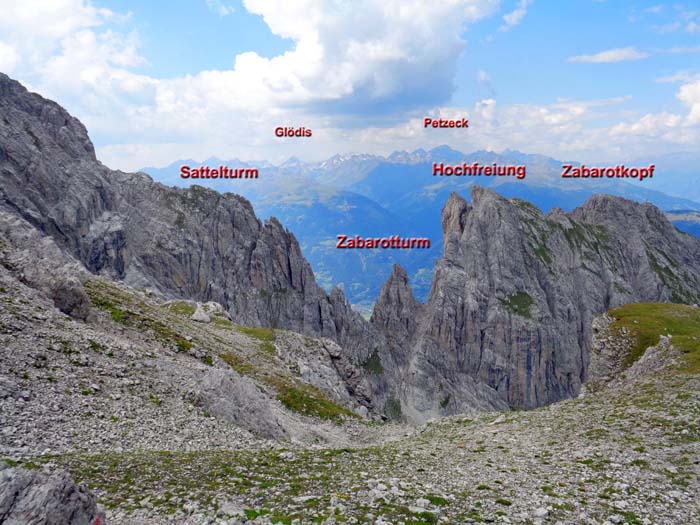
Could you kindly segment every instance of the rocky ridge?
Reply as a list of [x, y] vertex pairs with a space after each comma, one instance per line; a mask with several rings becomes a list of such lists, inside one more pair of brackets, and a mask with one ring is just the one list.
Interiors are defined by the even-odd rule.
[[700, 241], [677, 230], [656, 207], [600, 194], [569, 214], [556, 209], [546, 215], [525, 201], [505, 198], [488, 189], [474, 187], [471, 205], [454, 193], [443, 209], [444, 254], [436, 264], [430, 296], [425, 304], [414, 302], [404, 271], [396, 268], [381, 291], [371, 323], [388, 341], [387, 351], [380, 353], [381, 362], [392, 363], [384, 387], [394, 407], [400, 407], [401, 416], [417, 422], [470, 409], [531, 408], [577, 395], [587, 374], [592, 338], [592, 323], [597, 315], [623, 304], [647, 301], [700, 303]]
[[[333, 338], [355, 359], [364, 358], [381, 343], [367, 322], [351, 308], [340, 289], [333, 290], [330, 295], [317, 285], [311, 268], [302, 255], [297, 239], [274, 218], [264, 223], [257, 219], [249, 202], [242, 197], [194, 186], [186, 190], [162, 186], [143, 173], [130, 174], [108, 169], [97, 160], [85, 127], [57, 104], [27, 90], [17, 82], [0, 73], [0, 209], [21, 218], [55, 242], [57, 248], [81, 263], [88, 272], [155, 293], [165, 299], [188, 299], [221, 304], [237, 323], [292, 330], [309, 336]], [[54, 299], [59, 305], [65, 300], [57, 290]], [[73, 315], [73, 306], [70, 302], [63, 309]], [[358, 392], [358, 398], [369, 404], [367, 396]], [[349, 378], [350, 389], [359, 383]]]
[[[360, 374], [343, 356], [339, 346], [329, 339], [314, 339], [290, 331], [236, 326], [219, 304], [190, 301], [162, 302], [157, 296], [84, 273], [85, 281], [78, 288], [85, 296], [88, 323], [63, 314], [54, 304], [52, 287], [33, 275], [52, 275], [53, 283], [59, 284], [64, 271], [72, 272], [74, 261], [62, 267], [52, 240], [36, 243], [34, 228], [14, 216], [0, 212], [0, 232], [11, 226], [12, 236], [0, 236], [0, 410], [2, 414], [0, 453], [21, 454], [29, 450], [50, 453], [136, 449], [195, 450], [199, 449], [253, 447], [270, 439], [311, 443], [354, 441], [362, 428], [360, 417], [370, 417], [366, 408], [351, 396], [339, 371], [349, 378]], [[349, 431], [338, 425], [347, 419]]]
[[[700, 431], [698, 396], [700, 315], [694, 307], [640, 305], [642, 316], [626, 323], [631, 346], [619, 351], [615, 326], [629, 313], [612, 311], [598, 341], [591, 326], [596, 311], [639, 299], [695, 301], [697, 246], [667, 226], [654, 208], [600, 196], [572, 214], [542, 214], [531, 206], [477, 188], [471, 206], [453, 196], [444, 210], [445, 255], [437, 265], [430, 300], [422, 305], [413, 298], [406, 273], [397, 266], [383, 288], [371, 324], [356, 318], [339, 290], [327, 295], [315, 287], [293, 237], [276, 221], [259, 223], [245, 200], [196, 188], [170, 191], [141, 175], [113, 172], [97, 163], [83, 127], [58, 107], [0, 77], [0, 174], [3, 184], [0, 223], [0, 460], [11, 467], [0, 472], [7, 486], [67, 469], [73, 479], [90, 487], [113, 524], [366, 523], [587, 523], [690, 523], [698, 516]], [[613, 379], [581, 397], [534, 410], [448, 416], [454, 412], [544, 403], [574, 395], [591, 370], [607, 370]], [[374, 408], [398, 420], [449, 416], [419, 427], [364, 422]], [[647, 328], [662, 317], [649, 351], [640, 347], [635, 326]], [[194, 218], [185, 232], [179, 231], [177, 210]], [[600, 365], [588, 364], [588, 346], [599, 351]], [[54, 476], [69, 494], [74, 490], [62, 473]], [[30, 513], [42, 506], [33, 498]], [[229, 265], [209, 266], [219, 258]]]
[[404, 271], [395, 269], [381, 292], [370, 324], [353, 311], [339, 288], [327, 293], [318, 286], [294, 236], [276, 220], [258, 221], [247, 199], [194, 186], [186, 190], [161, 186], [142, 173], [130, 174], [111, 170], [99, 163], [84, 126], [56, 104], [30, 92], [6, 76], [0, 75], [0, 209], [4, 211], [5, 234], [11, 238], [21, 231], [26, 247], [37, 243], [56, 262], [59, 279], [52, 279], [52, 273], [32, 270], [32, 250], [12, 262], [22, 269], [24, 283], [46, 292], [55, 305], [76, 319], [87, 320], [93, 310], [84, 284], [93, 274], [153, 293], [161, 300], [182, 299], [220, 304], [236, 324], [289, 330], [316, 338], [328, 338], [339, 345], [331, 361], [349, 396], [368, 413], [419, 422], [435, 417], [475, 410], [534, 407], [577, 395], [587, 373], [593, 319], [606, 310], [625, 303], [648, 300], [696, 303], [700, 292], [700, 242], [677, 231], [658, 209], [609, 196], [596, 196], [570, 214], [555, 209], [546, 216], [525, 201], [506, 199], [489, 190], [474, 187], [471, 205], [455, 194], [447, 201], [442, 214], [444, 253], [435, 268], [430, 296], [424, 306], [414, 299]]

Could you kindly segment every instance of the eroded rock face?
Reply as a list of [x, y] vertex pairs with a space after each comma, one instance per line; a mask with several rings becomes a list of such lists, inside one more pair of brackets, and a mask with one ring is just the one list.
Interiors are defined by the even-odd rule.
[[287, 433], [274, 412], [269, 399], [260, 392], [254, 381], [240, 376], [233, 371], [224, 371], [212, 368], [204, 377], [193, 394], [193, 400], [196, 405], [204, 408], [216, 416], [235, 423], [240, 426], [267, 438], [282, 440], [288, 437]]
[[[51, 298], [58, 309], [76, 319], [87, 320], [91, 314], [91, 304], [82, 284], [89, 274], [81, 264], [61, 250], [51, 237], [45, 236], [25, 220], [15, 215], [0, 210], [0, 264], [13, 270], [21, 279], [26, 284], [45, 293], [47, 297]], [[14, 246], [12, 250], [5, 249], [10, 245]]]
[[630, 384], [640, 378], [648, 378], [670, 366], [678, 364], [681, 353], [673, 347], [671, 335], [660, 335], [658, 343], [647, 348], [636, 358], [630, 358], [636, 344], [636, 338], [626, 327], [617, 327], [613, 324], [616, 320], [610, 312], [597, 317], [593, 322], [593, 337], [585, 391], [594, 392], [606, 387], [618, 388], [624, 384]]
[[[136, 288], [147, 288], [167, 298], [186, 298], [201, 302], [214, 301], [223, 305], [237, 323], [283, 328], [310, 335], [332, 338], [358, 358], [368, 355], [380, 342], [368, 323], [351, 308], [339, 289], [329, 295], [319, 287], [294, 235], [273, 218], [264, 223], [257, 219], [249, 202], [238, 195], [220, 193], [197, 186], [187, 189], [167, 188], [141, 173], [130, 174], [108, 169], [98, 161], [84, 126], [58, 105], [28, 91], [17, 82], [0, 73], [0, 209], [23, 218], [83, 264], [90, 272], [124, 282]], [[73, 288], [58, 288], [55, 299], [62, 308], [78, 316], [84, 315], [79, 295]]]
[[629, 302], [659, 301], [698, 302], [700, 295], [700, 241], [677, 231], [654, 206], [608, 196], [596, 196], [569, 215], [555, 209], [547, 216], [525, 201], [505, 199], [492, 191], [477, 187], [473, 189], [471, 205], [454, 193], [443, 209], [444, 254], [435, 269], [430, 297], [425, 305], [415, 304], [402, 271], [395, 269], [382, 291], [371, 323], [384, 334], [390, 346], [389, 358], [398, 368], [388, 387], [401, 402], [403, 412], [411, 419], [423, 420], [434, 415], [462, 411], [469, 408], [530, 408], [576, 395], [586, 375], [592, 338], [592, 320], [603, 312]]
[[636, 301], [700, 302], [700, 242], [677, 231], [655, 207], [608, 196], [596, 196], [569, 215], [557, 209], [546, 216], [524, 201], [506, 199], [489, 190], [474, 187], [471, 206], [453, 193], [443, 211], [444, 254], [436, 264], [430, 296], [425, 306], [415, 302], [404, 270], [396, 267], [381, 292], [370, 324], [353, 311], [340, 289], [328, 294], [318, 286], [295, 237], [274, 218], [261, 223], [247, 199], [194, 186], [188, 189], [166, 188], [142, 173], [130, 174], [108, 169], [97, 160], [85, 128], [58, 105], [30, 92], [0, 73], [0, 225], [8, 235], [25, 235], [16, 245], [46, 242], [43, 253], [59, 262], [61, 279], [55, 281], [44, 272], [33, 272], [30, 258], [8, 262], [23, 265], [25, 282], [46, 291], [60, 309], [79, 319], [87, 318], [91, 309], [80, 285], [84, 269], [69, 264], [72, 256], [88, 271], [169, 297], [222, 304], [235, 323], [282, 328], [337, 342], [342, 350], [330, 349], [331, 362], [354, 398], [371, 410], [414, 421], [470, 410], [535, 407], [577, 394], [587, 372], [592, 318], [613, 307]]
[[74, 485], [67, 473], [49, 475], [20, 468], [5, 468], [0, 462], [0, 522], [6, 525], [105, 525], [104, 513], [98, 509], [94, 496], [83, 486]]

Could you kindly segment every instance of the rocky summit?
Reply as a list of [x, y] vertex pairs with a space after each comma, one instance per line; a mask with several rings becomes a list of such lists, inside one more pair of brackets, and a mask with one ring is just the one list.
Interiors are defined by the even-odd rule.
[[278, 220], [259, 221], [247, 199], [202, 188], [170, 189], [143, 175], [110, 170], [99, 162], [83, 125], [61, 108], [0, 73], [0, 522], [11, 524], [306, 524], [557, 523], [650, 525], [698, 522], [700, 503], [700, 241], [677, 231], [656, 207], [600, 194], [569, 214], [557, 209], [546, 215], [531, 204], [475, 186], [470, 203], [455, 194], [445, 204], [442, 215], [444, 256], [435, 265], [430, 295], [424, 303], [415, 299], [406, 270], [396, 265], [381, 290], [369, 322], [352, 310], [341, 289], [322, 290], [293, 235]]
[[546, 215], [525, 201], [505, 198], [488, 189], [474, 187], [471, 205], [454, 193], [443, 208], [444, 256], [436, 263], [430, 295], [425, 305], [414, 301], [405, 272], [396, 266], [385, 284], [375, 306], [371, 324], [386, 337], [387, 347], [379, 357], [389, 365], [386, 380], [390, 405], [401, 406], [402, 416], [415, 421], [425, 421], [434, 416], [459, 413], [469, 409], [532, 408], [577, 395], [586, 379], [591, 347], [593, 319], [608, 310], [628, 303], [667, 301], [690, 304], [700, 303], [700, 240], [678, 231], [656, 207], [600, 194], [569, 214], [556, 209]]

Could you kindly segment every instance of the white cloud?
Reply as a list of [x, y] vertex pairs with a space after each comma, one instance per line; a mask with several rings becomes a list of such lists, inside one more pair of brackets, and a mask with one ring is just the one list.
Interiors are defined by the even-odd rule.
[[672, 33], [680, 29], [683, 25], [677, 21], [675, 22], [671, 22], [666, 24], [658, 25], [653, 26], [652, 28], [656, 33], [661, 34], [667, 34]]
[[509, 30], [518, 25], [523, 19], [527, 12], [527, 7], [532, 4], [535, 0], [520, 0], [520, 1], [516, 9], [509, 13], [503, 16], [504, 23], [499, 29], [499, 31], [504, 32]]
[[[393, 111], [398, 100], [410, 106], [430, 105], [447, 100], [452, 92], [456, 61], [466, 45], [461, 36], [465, 24], [496, 12], [501, 0], [453, 0], [427, 5], [421, 0], [364, 0], [352, 3], [341, 0], [245, 0], [244, 6], [249, 12], [260, 15], [275, 35], [294, 40], [294, 49], [269, 59], [251, 51], [237, 55], [233, 69], [204, 71], [178, 78], [158, 79], [133, 73], [133, 67], [144, 62], [138, 55], [138, 39], [133, 35], [124, 35], [107, 28], [120, 15], [95, 8], [89, 0], [48, 0], [41, 4], [15, 3], [0, 19], [0, 36], [23, 50], [25, 68], [18, 76], [48, 96], [58, 98], [92, 127], [108, 130], [110, 112], [113, 128], [129, 128], [129, 132], [161, 126], [165, 133], [191, 130], [193, 126], [219, 128], [240, 120], [271, 118], [292, 120], [300, 114], [335, 112], [374, 114]], [[120, 124], [128, 115], [130, 124]]]
[[688, 71], [678, 71], [677, 73], [656, 78], [655, 81], [657, 83], [668, 83], [689, 82], [700, 78], [700, 73], [692, 73]]
[[[661, 25], [652, 26], [652, 29], [659, 34], [666, 34], [684, 30], [689, 33], [700, 33], [700, 11], [688, 9], [682, 4], [674, 4], [673, 9], [672, 18], [667, 22]], [[661, 15], [663, 9], [649, 8], [646, 11], [656, 15]], [[660, 8], [663, 6], [656, 6]]]
[[700, 53], [700, 46], [677, 46], [666, 50], [664, 51], [671, 54], [687, 54]]
[[249, 12], [260, 15], [274, 34], [295, 41], [294, 49], [269, 59], [252, 52], [238, 54], [233, 69], [204, 71], [191, 76], [158, 81], [154, 107], [149, 109], [158, 114], [171, 113], [175, 107], [182, 116], [196, 117], [210, 108], [214, 118], [223, 110], [241, 112], [247, 115], [305, 107], [308, 111], [355, 112], [379, 113], [393, 110], [398, 101], [407, 100], [413, 105], [431, 105], [449, 98], [452, 90], [455, 64], [465, 45], [460, 36], [465, 23], [493, 12], [498, 6], [498, 0], [454, 0], [427, 5], [419, 0], [364, 0], [360, 3], [303, 0], [295, 2], [280, 0], [245, 0], [244, 5]]
[[700, 116], [700, 93], [698, 85], [682, 87], [677, 96], [688, 109], [688, 113], [669, 113], [638, 115], [625, 108], [624, 104], [631, 100], [629, 96], [592, 100], [560, 100], [546, 105], [524, 104], [501, 105], [493, 98], [482, 99], [471, 107], [439, 107], [427, 114], [437, 118], [469, 118], [470, 125], [467, 131], [454, 129], [427, 133], [422, 127], [422, 114], [391, 127], [372, 127], [345, 134], [342, 140], [355, 150], [384, 154], [394, 149], [407, 149], [427, 148], [446, 144], [463, 151], [486, 149], [497, 151], [509, 149], [545, 154], [559, 159], [566, 158], [598, 163], [627, 161], [638, 157], [686, 149], [700, 142], [700, 127], [697, 121]]
[[[468, 108], [448, 107], [458, 58], [466, 46], [461, 36], [466, 25], [498, 11], [499, 0], [449, 0], [427, 4], [422, 0], [295, 0], [244, 0], [244, 8], [261, 16], [273, 34], [294, 41], [291, 50], [268, 59], [253, 52], [238, 54], [231, 69], [202, 71], [176, 78], [156, 78], [139, 72], [145, 61], [139, 54], [139, 36], [126, 30], [123, 15], [95, 8], [88, 0], [46, 0], [29, 10], [16, 2], [0, 19], [0, 67], [13, 66], [13, 74], [47, 97], [54, 98], [85, 122], [97, 144], [98, 156], [110, 166], [125, 169], [164, 164], [186, 156], [201, 160], [210, 157], [281, 160], [294, 154], [313, 161], [354, 150], [386, 154], [395, 149], [410, 149], [447, 143], [458, 149], [518, 149], [569, 158], [615, 158], [699, 141], [700, 104], [697, 79], [681, 77], [677, 97], [686, 112], [631, 116], [619, 107], [627, 98], [590, 101], [559, 100], [551, 104], [498, 105], [494, 92], [486, 92], [483, 100]], [[470, 118], [469, 130], [423, 130], [423, 114], [454, 118]], [[304, 126], [313, 129], [313, 142], [276, 138], [272, 132], [277, 125]], [[614, 61], [609, 54], [644, 55], [632, 47], [593, 55], [598, 62]], [[490, 81], [487, 71], [477, 71], [477, 81], [488, 86]]]
[[234, 13], [235, 12], [235, 8], [225, 3], [220, 0], [206, 0], [206, 3], [209, 9], [221, 17], [224, 17]]
[[680, 87], [679, 91], [676, 96], [681, 102], [689, 108], [689, 113], [686, 118], [687, 125], [700, 125], [700, 80], [696, 80]]
[[649, 56], [647, 53], [641, 52], [632, 47], [626, 47], [607, 50], [591, 55], [580, 55], [568, 58], [568, 61], [575, 63], [614, 63], [623, 61], [644, 59]]
[[647, 13], [652, 14], [659, 14], [664, 10], [664, 6], [662, 5], [657, 5], [646, 8], [644, 11]]
[[660, 130], [666, 130], [676, 128], [681, 125], [683, 120], [681, 116], [665, 112], [658, 114], [647, 114], [635, 121], [617, 124], [610, 129], [610, 135], [614, 137], [635, 135], [644, 136], [651, 138], [658, 137]]
[[13, 46], [10, 45], [1, 41], [0, 42], [0, 71], [8, 73], [12, 72], [19, 61], [19, 55]]
[[27, 40], [37, 40], [41, 41], [61, 39], [82, 28], [100, 26], [115, 15], [111, 10], [95, 8], [91, 2], [82, 0], [39, 0], [32, 2], [25, 1], [21, 2], [4, 1], [2, 7], [3, 15], [0, 19], [0, 30], [4, 33], [16, 36], [24, 35]]

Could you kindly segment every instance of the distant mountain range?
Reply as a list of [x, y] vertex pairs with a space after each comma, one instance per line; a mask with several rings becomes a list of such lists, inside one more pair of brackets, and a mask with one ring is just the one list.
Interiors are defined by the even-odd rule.
[[[596, 317], [616, 306], [644, 302], [700, 303], [700, 241], [674, 227], [660, 208], [611, 195], [597, 194], [569, 213], [555, 207], [546, 214], [528, 201], [498, 194], [526, 190], [549, 204], [569, 205], [578, 195], [596, 191], [602, 185], [573, 182], [563, 192], [556, 160], [513, 152], [461, 154], [447, 148], [393, 155], [391, 159], [355, 158], [362, 168], [352, 169], [342, 157], [316, 167], [293, 159], [281, 167], [265, 166], [261, 180], [236, 180], [266, 210], [291, 217], [285, 226], [274, 218], [261, 222], [247, 199], [196, 185], [186, 189], [167, 187], [143, 173], [115, 172], [99, 162], [85, 127], [63, 109], [0, 73], [0, 282], [9, 298], [29, 284], [93, 336], [91, 324], [110, 319], [124, 330], [137, 329], [152, 339], [132, 346], [169, 358], [153, 363], [153, 369], [178, 354], [190, 353], [202, 369], [229, 364], [210, 397], [217, 407], [223, 398], [235, 409], [220, 412], [238, 423], [241, 411], [259, 421], [270, 421], [270, 399], [305, 410], [312, 406], [328, 410], [328, 399], [298, 382], [308, 376], [338, 394], [327, 394], [366, 415], [420, 423], [436, 417], [479, 410], [532, 408], [578, 395], [587, 374]], [[425, 174], [432, 159], [525, 164], [530, 172], [530, 184], [475, 178], [437, 179]], [[430, 234], [433, 252], [336, 250], [335, 234], [416, 236]], [[214, 323], [216, 312], [226, 334], [243, 324], [257, 340], [255, 354], [226, 354], [227, 340], [188, 329], [182, 322]], [[334, 282], [342, 274], [346, 291], [363, 300], [376, 301], [370, 320], [362, 319], [338, 288], [324, 292], [290, 227], [309, 243], [306, 250]], [[629, 185], [608, 184], [606, 190], [646, 195], [675, 207], [681, 221], [695, 217], [698, 204]], [[78, 352], [50, 329], [40, 344], [21, 343], [28, 367], [43, 346], [67, 356]], [[416, 275], [430, 274], [430, 291], [425, 301], [416, 301], [408, 272], [400, 265], [384, 266], [390, 258], [406, 257]], [[183, 321], [162, 321], [163, 300], [177, 300]], [[288, 351], [275, 344], [275, 328], [300, 334]], [[324, 173], [334, 173], [345, 187], [323, 185]], [[102, 342], [75, 343], [102, 356]], [[263, 381], [243, 390], [243, 376]], [[120, 356], [132, 350], [119, 335]], [[46, 317], [21, 315], [34, 326]], [[436, 254], [444, 246], [432, 269], [426, 255]], [[391, 271], [375, 299], [372, 290]], [[265, 427], [272, 437], [287, 433]], [[174, 393], [176, 400], [200, 398]], [[469, 187], [469, 202], [453, 189], [463, 194]], [[425, 294], [427, 278], [418, 282]]]
[[[679, 229], [700, 237], [700, 189], [696, 192], [687, 183], [694, 173], [692, 166], [700, 165], [691, 154], [679, 154], [652, 161], [645, 159], [628, 166], [656, 164], [655, 178], [642, 181], [561, 179], [562, 161], [540, 155], [507, 150], [500, 154], [488, 151], [464, 153], [443, 145], [430, 150], [398, 151], [386, 157], [364, 154], [336, 155], [322, 162], [308, 163], [293, 157], [278, 166], [266, 161], [249, 162], [211, 158], [200, 163], [190, 159], [176, 161], [163, 168], [146, 167], [142, 170], [161, 183], [178, 186], [189, 186], [191, 181], [179, 177], [180, 165], [255, 167], [261, 171], [257, 181], [235, 180], [207, 180], [197, 182], [222, 192], [234, 192], [248, 197], [261, 217], [276, 217], [294, 232], [320, 283], [327, 289], [339, 284], [356, 308], [368, 314], [393, 263], [406, 267], [418, 300], [425, 300], [429, 291], [434, 261], [442, 255], [442, 235], [439, 218], [442, 207], [453, 191], [469, 200], [469, 188], [476, 184], [492, 188], [504, 196], [528, 200], [546, 212], [557, 207], [569, 212], [597, 193], [607, 193], [642, 202], [650, 202], [668, 213], [670, 218]], [[337, 234], [368, 236], [399, 235], [403, 237], [419, 236], [431, 238], [431, 248], [427, 250], [338, 250], [335, 246]], [[432, 177], [433, 162], [451, 164], [471, 163], [526, 166], [527, 174], [521, 181], [511, 177]]]

